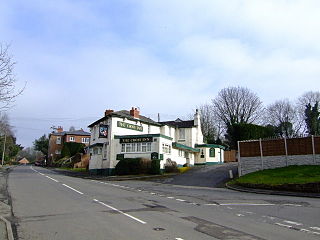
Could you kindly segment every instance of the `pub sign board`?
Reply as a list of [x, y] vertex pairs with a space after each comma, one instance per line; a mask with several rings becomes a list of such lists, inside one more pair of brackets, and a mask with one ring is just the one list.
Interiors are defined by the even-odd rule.
[[151, 137], [137, 137], [133, 138], [122, 138], [120, 139], [120, 143], [137, 143], [148, 142], [152, 142], [153, 140], [153, 138]]
[[139, 131], [143, 132], [141, 131], [143, 131], [143, 127], [138, 125], [131, 124], [124, 122], [118, 121], [117, 124], [118, 127], [129, 129]]
[[99, 127], [99, 138], [107, 138], [108, 136], [108, 125], [102, 125], [102, 123]]

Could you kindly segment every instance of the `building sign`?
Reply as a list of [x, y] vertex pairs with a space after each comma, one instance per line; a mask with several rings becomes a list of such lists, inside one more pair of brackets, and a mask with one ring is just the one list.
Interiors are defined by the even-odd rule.
[[153, 138], [151, 137], [138, 137], [134, 138], [122, 138], [120, 139], [120, 143], [135, 143], [148, 142], [152, 142], [153, 140]]
[[108, 125], [102, 125], [102, 123], [99, 127], [99, 138], [107, 138], [108, 136]]
[[134, 130], [143, 132], [141, 131], [143, 131], [143, 127], [138, 125], [135, 125], [119, 121], [118, 120], [117, 124], [118, 127]]

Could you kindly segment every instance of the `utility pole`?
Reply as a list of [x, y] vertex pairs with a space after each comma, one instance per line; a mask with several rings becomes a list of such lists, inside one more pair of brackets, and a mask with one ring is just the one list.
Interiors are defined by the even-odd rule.
[[3, 149], [2, 158], [2, 162], [1, 166], [5, 165], [4, 164], [5, 148], [6, 144], [6, 132], [5, 135]]

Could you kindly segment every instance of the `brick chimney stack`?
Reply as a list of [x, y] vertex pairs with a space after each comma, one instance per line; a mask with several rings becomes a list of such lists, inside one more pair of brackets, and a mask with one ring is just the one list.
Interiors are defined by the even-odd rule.
[[58, 126], [57, 131], [59, 133], [63, 132], [63, 127], [62, 126]]
[[111, 109], [107, 109], [105, 112], [105, 116], [106, 116], [114, 112], [115, 111]]
[[130, 115], [134, 117], [135, 118], [139, 118], [140, 114], [140, 110], [139, 112], [138, 108], [131, 107], [133, 108], [130, 110]]

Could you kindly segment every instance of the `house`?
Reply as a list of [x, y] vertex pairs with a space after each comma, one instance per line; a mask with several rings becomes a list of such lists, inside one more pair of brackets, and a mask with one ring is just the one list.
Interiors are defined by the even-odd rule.
[[118, 111], [106, 110], [103, 117], [89, 125], [91, 136], [89, 170], [93, 173], [108, 175], [112, 175], [114, 169], [119, 160], [126, 158], [136, 158], [138, 157], [152, 159], [160, 159], [160, 168], [164, 169], [165, 164], [171, 161], [174, 161], [181, 166], [185, 164], [192, 165], [211, 164], [223, 162], [223, 146], [212, 144], [204, 144], [201, 129], [200, 116], [197, 110], [193, 120], [185, 121], [178, 119], [174, 121], [157, 122], [140, 114], [140, 110], [133, 107], [130, 111], [124, 110]]
[[60, 158], [62, 149], [63, 149], [64, 143], [71, 142], [81, 143], [85, 145], [85, 146], [89, 146], [90, 142], [90, 133], [86, 132], [82, 129], [73, 131], [63, 131], [63, 129], [60, 125], [55, 131], [49, 134], [49, 143], [48, 154], [49, 164], [53, 161], [58, 159]]
[[31, 163], [25, 158], [24, 158], [18, 161], [20, 163], [18, 164], [25, 165]]

